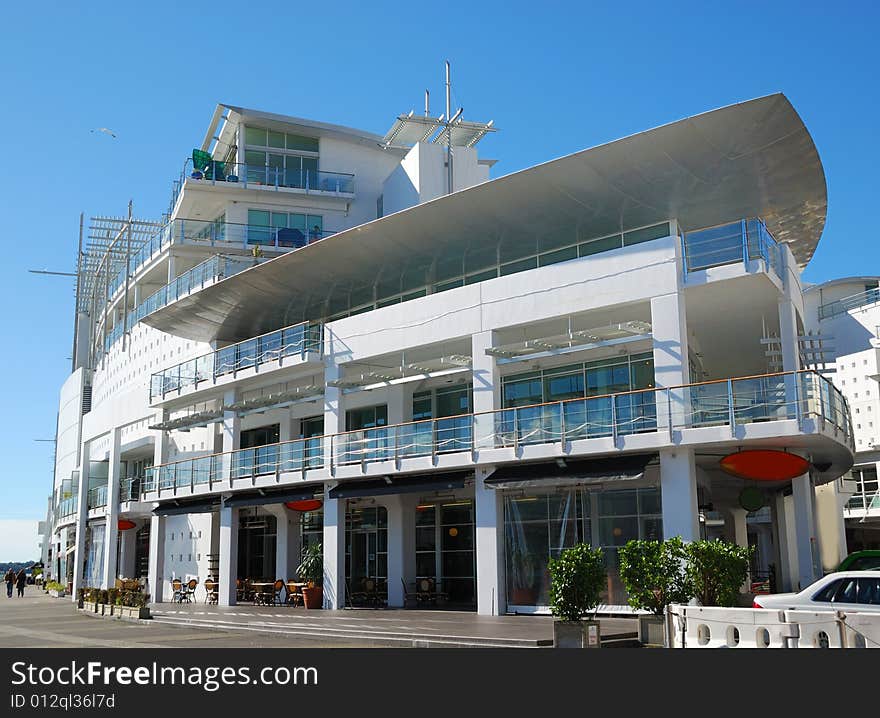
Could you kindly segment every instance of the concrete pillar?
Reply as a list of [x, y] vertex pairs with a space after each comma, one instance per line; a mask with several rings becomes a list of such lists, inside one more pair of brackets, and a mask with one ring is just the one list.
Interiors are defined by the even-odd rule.
[[176, 258], [173, 253], [169, 250], [168, 258], [168, 262], [167, 283], [171, 284], [177, 276], [176, 271]]
[[[154, 466], [158, 466], [168, 462], [169, 450], [168, 432], [160, 430], [153, 430], [154, 442]], [[169, 415], [167, 410], [160, 409], [155, 415], [154, 423], [160, 423], [166, 421]]]
[[121, 537], [119, 546], [120, 550], [118, 560], [118, 572], [122, 578], [136, 578], [135, 573], [136, 569], [135, 560], [137, 527], [123, 531], [119, 533]]
[[325, 492], [323, 510], [323, 566], [324, 570], [323, 587], [323, 601], [325, 609], [338, 610], [343, 609], [345, 605], [345, 516], [346, 500], [329, 498], [329, 488], [325, 487]]
[[477, 614], [482, 615], [500, 615], [506, 612], [506, 581], [505, 576], [503, 499], [501, 493], [485, 485], [485, 479], [494, 471], [494, 467], [477, 467], [474, 486], [475, 494], [475, 512], [476, 544], [475, 549], [477, 584]]
[[291, 522], [290, 517], [294, 512], [287, 510], [283, 504], [273, 504], [262, 507], [266, 512], [276, 517], [276, 554], [275, 577], [285, 580], [292, 578], [296, 565], [290, 566], [296, 557], [290, 551]]
[[150, 519], [150, 532], [148, 578], [148, 590], [154, 603], [162, 603], [164, 596], [164, 570], [165, 548], [166, 517], [153, 515]]
[[[222, 473], [221, 479], [229, 480], [231, 485], [232, 478], [233, 458], [230, 452], [238, 451], [240, 447], [241, 420], [236, 411], [224, 411], [221, 427], [222, 445], [223, 456], [221, 461]], [[223, 405], [232, 405], [236, 400], [236, 392], [234, 388], [224, 393]]]
[[686, 542], [699, 540], [699, 520], [697, 496], [696, 470], [693, 450], [679, 448], [672, 450], [661, 450], [660, 455], [660, 468], [663, 533], [664, 539], [679, 536]]
[[75, 541], [75, 548], [72, 559], [74, 563], [72, 600], [76, 601], [79, 588], [85, 587], [84, 575], [85, 549], [85, 541], [88, 517], [88, 506], [87, 508], [90, 464], [90, 442], [85, 440], [82, 444], [79, 483], [77, 493], [77, 515]]
[[775, 530], [775, 538], [777, 561], [776, 567], [777, 587], [778, 592], [787, 592], [792, 590], [791, 573], [791, 549], [788, 538], [788, 520], [785, 507], [785, 497], [782, 491], [778, 491], [771, 506], [772, 519]]
[[495, 345], [496, 333], [490, 330], [472, 335], [472, 371], [473, 393], [473, 411], [476, 415], [474, 421], [474, 435], [473, 439], [475, 448], [495, 448], [495, 418], [493, 414], [485, 414], [502, 408], [500, 375], [495, 357], [485, 353], [486, 349]]
[[324, 434], [326, 438], [323, 449], [325, 466], [330, 468], [331, 472], [335, 463], [334, 454], [337, 450], [334, 437], [345, 429], [344, 409], [342, 399], [342, 393], [340, 389], [329, 385], [326, 383], [339, 379], [342, 375], [341, 367], [335, 364], [328, 358], [329, 363], [325, 366], [324, 417]]
[[[732, 507], [727, 509], [726, 523], [729, 521], [731, 530], [730, 533], [734, 543], [740, 547], [748, 548], [747, 519], [747, 514], [746, 510], [738, 507]], [[751, 587], [748, 576], [740, 589], [742, 593], [747, 593]]]
[[279, 442], [284, 443], [292, 440], [296, 436], [294, 432], [289, 408], [282, 408], [282, 415], [279, 422]]
[[296, 572], [301, 562], [302, 556], [301, 512], [296, 511], [288, 511], [288, 544], [289, 578], [295, 580], [299, 580]]
[[415, 578], [415, 506], [407, 495], [393, 495], [385, 498], [383, 502], [387, 510], [388, 522], [388, 573], [387, 578], [388, 594], [387, 598], [389, 607], [404, 607], [404, 582]]
[[[680, 387], [691, 382], [689, 367], [687, 323], [684, 292], [679, 291], [675, 293], [651, 298], [651, 315], [655, 385], [659, 389], [667, 387]], [[689, 423], [691, 410], [688, 391], [681, 389], [657, 393], [657, 417], [658, 427], [668, 427], [670, 419], [673, 427], [681, 428]]]
[[119, 494], [121, 475], [121, 428], [116, 428], [111, 433], [108, 474], [106, 517], [104, 560], [102, 571], [101, 589], [114, 588], [117, 575], [117, 554], [119, 507]]
[[239, 512], [236, 507], [224, 507], [220, 509], [219, 544], [218, 606], [232, 606], [236, 604], [236, 584], [238, 568], [238, 546]]
[[818, 551], [815, 520], [813, 508], [813, 488], [809, 473], [792, 480], [794, 510], [795, 536], [797, 548], [797, 574], [799, 585], [798, 591], [805, 588], [819, 577], [816, 567]]

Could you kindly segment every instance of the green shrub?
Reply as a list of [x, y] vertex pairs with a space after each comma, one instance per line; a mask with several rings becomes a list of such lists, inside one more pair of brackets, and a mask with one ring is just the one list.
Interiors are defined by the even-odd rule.
[[686, 552], [688, 559], [687, 574], [694, 596], [705, 606], [735, 606], [738, 593], [748, 574], [750, 561], [754, 547], [742, 547], [716, 539], [695, 541], [686, 545]]
[[664, 615], [665, 607], [673, 603], [686, 603], [692, 595], [686, 567], [687, 555], [685, 545], [681, 538], [677, 536], [664, 541], [642, 540], [632, 540], [619, 550], [620, 570], [621, 580], [627, 592], [629, 605], [636, 609], [646, 610], [658, 616]]
[[66, 590], [66, 587], [60, 583], [56, 581], [50, 581], [43, 585], [46, 590], [55, 590], [57, 591]]
[[550, 593], [550, 607], [553, 615], [567, 621], [577, 621], [597, 609], [605, 585], [606, 573], [604, 557], [601, 548], [592, 549], [588, 544], [579, 544], [561, 552], [558, 558], [551, 558], [548, 567], [551, 578]]

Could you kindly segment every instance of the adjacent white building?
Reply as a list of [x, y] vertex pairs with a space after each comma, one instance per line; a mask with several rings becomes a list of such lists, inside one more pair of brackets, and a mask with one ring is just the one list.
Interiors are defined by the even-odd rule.
[[[626, 603], [616, 570], [616, 549], [634, 537], [701, 536], [708, 511], [721, 516], [730, 540], [758, 544], [757, 570], [774, 568], [780, 590], [806, 584], [823, 572], [815, 487], [835, 482], [853, 466], [854, 437], [845, 396], [804, 362], [803, 338], [811, 324], [799, 275], [814, 253], [825, 222], [826, 188], [821, 162], [806, 127], [784, 95], [772, 95], [699, 115], [495, 179], [475, 146], [492, 126], [401, 115], [386, 136], [221, 104], [175, 186], [168, 215], [160, 221], [95, 217], [87, 230], [78, 290], [74, 369], [60, 392], [50, 571], [73, 584], [109, 586], [118, 577], [145, 577], [155, 600], [170, 600], [172, 578], [219, 579], [221, 604], [235, 604], [237, 581], [293, 578], [303, 546], [319, 541], [324, 549], [324, 606], [342, 609], [370, 582], [392, 606], [402, 605], [415, 580], [427, 580], [456, 605], [483, 613], [544, 611], [548, 603], [547, 558], [582, 540], [604, 548], [609, 560], [608, 610]], [[803, 457], [807, 470], [792, 480], [746, 481], [720, 469], [720, 459], [735, 452], [770, 449]], [[746, 508], [756, 499], [769, 515], [760, 532], [749, 528]]]
[[878, 360], [880, 347], [880, 276], [860, 276], [834, 280], [805, 288], [805, 306], [808, 332], [820, 339], [811, 343], [815, 346], [825, 347], [816, 359], [826, 374], [846, 397], [851, 409], [855, 450], [855, 464], [851, 472], [836, 487], [830, 486], [825, 491], [834, 490], [845, 517], [845, 545], [848, 551], [880, 548], [880, 488], [878, 484], [878, 467], [880, 463], [880, 368]]

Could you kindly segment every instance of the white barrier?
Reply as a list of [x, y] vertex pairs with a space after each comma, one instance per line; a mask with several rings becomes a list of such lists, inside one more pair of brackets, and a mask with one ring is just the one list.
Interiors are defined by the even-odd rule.
[[670, 609], [671, 646], [677, 648], [849, 648], [859, 647], [880, 648], [880, 613], [855, 613], [828, 611], [808, 611], [730, 608], [674, 605]]
[[[777, 648], [784, 647], [787, 634], [784, 612], [776, 610], [762, 609], [727, 608], [672, 605], [674, 633], [672, 647], [703, 648], [733, 648], [740, 647], [763, 648]], [[684, 625], [684, 641], [682, 645], [682, 621]]]

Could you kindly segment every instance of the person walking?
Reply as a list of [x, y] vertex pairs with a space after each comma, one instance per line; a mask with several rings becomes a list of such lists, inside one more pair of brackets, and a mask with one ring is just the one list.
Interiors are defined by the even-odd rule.
[[7, 595], [8, 598], [11, 598], [13, 594], [13, 585], [15, 581], [15, 575], [11, 567], [10, 567], [5, 574], [4, 579], [6, 583]]
[[24, 568], [21, 568], [16, 577], [17, 595], [19, 597], [23, 597], [27, 579], [26, 574]]

